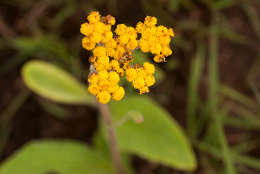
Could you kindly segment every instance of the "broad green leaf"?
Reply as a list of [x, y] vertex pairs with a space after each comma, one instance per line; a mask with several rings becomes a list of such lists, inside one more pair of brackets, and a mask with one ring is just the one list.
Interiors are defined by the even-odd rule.
[[88, 146], [78, 142], [69, 140], [43, 140], [31, 142], [25, 145], [6, 161], [1, 165], [0, 170], [0, 174], [45, 174], [49, 173], [66, 174], [113, 174], [114, 172], [110, 161], [106, 160], [101, 154], [96, 152]]
[[44, 97], [52, 100], [58, 102], [70, 104], [87, 104], [94, 105], [95, 101], [93, 97], [89, 94], [87, 88], [79, 82], [68, 73], [61, 69], [51, 64], [41, 61], [30, 61], [23, 66], [22, 72], [23, 78], [27, 86], [32, 90], [38, 94]]
[[144, 120], [142, 123], [138, 124], [131, 120], [127, 121], [122, 125], [117, 127], [117, 133], [119, 145], [120, 149], [123, 151], [136, 154], [153, 161], [156, 162], [168, 165], [175, 168], [183, 170], [194, 170], [196, 167], [196, 160], [190, 145], [181, 129], [175, 120], [171, 118], [170, 114], [150, 99], [150, 98], [143, 96], [134, 96], [123, 99], [121, 102], [113, 102], [110, 104], [113, 117], [115, 123], [121, 120], [128, 112], [133, 110], [138, 112], [142, 114]]

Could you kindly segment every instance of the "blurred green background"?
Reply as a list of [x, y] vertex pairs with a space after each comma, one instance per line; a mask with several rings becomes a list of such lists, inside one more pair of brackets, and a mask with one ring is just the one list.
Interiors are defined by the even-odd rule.
[[[0, 7], [0, 129], [0, 162], [6, 159], [24, 144], [34, 139], [51, 138], [59, 139], [66, 138], [80, 140], [93, 145], [93, 135], [97, 132], [98, 122], [96, 109], [92, 107], [72, 106], [62, 105], [48, 101], [30, 92], [25, 86], [21, 78], [20, 69], [25, 62], [34, 59], [48, 61], [65, 69], [86, 84], [87, 82], [90, 53], [81, 47], [80, 25], [85, 21], [90, 11], [97, 10], [103, 15], [110, 14], [116, 18], [117, 24], [122, 23], [134, 26], [138, 21], [142, 21], [148, 15], [157, 17], [159, 24], [174, 28], [176, 37], [172, 40], [173, 55], [167, 58], [167, 62], [157, 65], [157, 82], [148, 95], [156, 101], [174, 117], [184, 130], [196, 154], [198, 167], [195, 171], [188, 173], [204, 174], [235, 173], [256, 174], [260, 173], [260, 70], [260, 0], [87, 0], [39, 0], [0, 0]], [[159, 174], [185, 173], [164, 165], [158, 165], [135, 155], [131, 163], [135, 173], [142, 174], [154, 173]], [[138, 92], [129, 88], [128, 95]], [[137, 58], [144, 59], [143, 55], [136, 53]]]

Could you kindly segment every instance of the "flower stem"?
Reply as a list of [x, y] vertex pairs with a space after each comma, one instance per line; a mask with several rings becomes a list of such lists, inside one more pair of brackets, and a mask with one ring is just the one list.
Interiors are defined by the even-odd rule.
[[104, 123], [108, 132], [108, 137], [110, 152], [113, 162], [117, 172], [117, 174], [125, 174], [125, 173], [122, 166], [117, 142], [117, 138], [116, 135], [115, 130], [112, 124], [111, 114], [109, 108], [107, 104], [102, 104], [98, 103], [98, 105], [99, 111], [102, 117]]

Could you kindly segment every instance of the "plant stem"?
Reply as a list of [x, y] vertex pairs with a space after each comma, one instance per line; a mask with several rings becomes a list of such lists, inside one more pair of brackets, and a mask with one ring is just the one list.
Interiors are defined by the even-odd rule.
[[111, 156], [115, 167], [117, 172], [117, 174], [125, 174], [125, 173], [122, 166], [117, 141], [115, 130], [112, 124], [111, 114], [109, 108], [107, 104], [102, 104], [98, 103], [98, 105], [99, 111], [102, 117], [104, 123], [107, 129], [108, 133], [108, 140]]

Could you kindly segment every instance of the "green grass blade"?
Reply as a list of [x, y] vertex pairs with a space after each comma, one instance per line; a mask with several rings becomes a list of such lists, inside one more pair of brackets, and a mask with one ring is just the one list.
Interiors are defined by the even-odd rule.
[[251, 99], [248, 97], [244, 95], [232, 88], [222, 84], [220, 87], [220, 90], [219, 90], [221, 94], [230, 98], [237, 102], [238, 102], [245, 105], [246, 106], [252, 108], [252, 106], [256, 107], [256, 102]]
[[[253, 168], [258, 169], [259, 171], [260, 167], [260, 159], [254, 158], [255, 157], [250, 157], [245, 155], [241, 155], [237, 153], [233, 152], [232, 151], [232, 156], [234, 160], [235, 163], [247, 166]], [[195, 145], [200, 151], [203, 151], [212, 155], [213, 156], [218, 159], [222, 159], [224, 161], [223, 157], [220, 150], [215, 147], [209, 145], [209, 144], [201, 142], [196, 142]]]
[[218, 52], [218, 40], [217, 27], [214, 25], [212, 25], [211, 28], [211, 32], [210, 51], [209, 70], [209, 102], [210, 110], [215, 113], [217, 110], [217, 106], [218, 100], [217, 96], [218, 86], [218, 66], [217, 62]]
[[253, 130], [260, 130], [260, 123], [258, 122], [256, 122], [252, 120], [248, 120], [237, 117], [233, 117], [228, 115], [222, 115], [223, 122], [226, 126], [227, 125], [235, 127], [242, 129]]
[[191, 137], [197, 136], [196, 135], [196, 112], [199, 100], [198, 89], [199, 85], [199, 81], [203, 70], [204, 61], [205, 57], [205, 48], [203, 44], [202, 43], [198, 43], [199, 46], [198, 47], [196, 56], [194, 60], [192, 61], [191, 66], [190, 77], [189, 82], [188, 97], [187, 116], [188, 114], [187, 122], [188, 132]]
[[233, 157], [234, 155], [234, 160], [235, 158], [237, 162], [245, 165], [249, 167], [253, 167], [252, 168], [260, 170], [260, 159], [259, 159], [252, 157], [244, 155], [242, 155], [234, 154]]
[[218, 129], [216, 129], [218, 133], [220, 144], [221, 144], [223, 157], [226, 164], [226, 170], [227, 174], [236, 174], [235, 169], [233, 165], [233, 160], [231, 155], [230, 152], [227, 141], [226, 142], [226, 137], [225, 137], [223, 124], [221, 119], [222, 118], [217, 116], [216, 119], [216, 128]]
[[223, 158], [224, 161], [226, 166], [226, 172], [229, 174], [234, 174], [236, 173], [235, 169], [233, 165], [233, 160], [229, 150], [228, 144], [227, 144], [222, 121], [218, 114], [217, 103], [218, 105], [218, 94], [217, 94], [219, 89], [218, 74], [218, 65], [217, 61], [218, 57], [218, 29], [217, 25], [216, 20], [212, 20], [216, 22], [211, 26], [211, 36], [210, 47], [209, 74], [209, 87], [210, 85], [209, 94], [209, 103], [211, 114], [212, 115], [214, 116], [214, 120], [216, 128], [218, 139], [221, 146]]
[[241, 2], [242, 7], [244, 10], [249, 19], [250, 22], [258, 38], [259, 40], [260, 38], [260, 19], [258, 15], [256, 10], [254, 8], [250, 2], [251, 1], [243, 0]]

